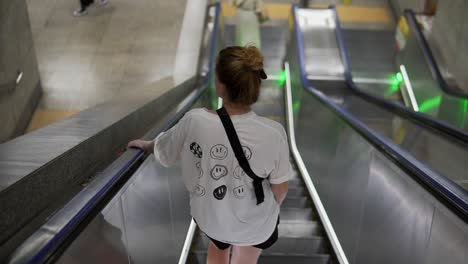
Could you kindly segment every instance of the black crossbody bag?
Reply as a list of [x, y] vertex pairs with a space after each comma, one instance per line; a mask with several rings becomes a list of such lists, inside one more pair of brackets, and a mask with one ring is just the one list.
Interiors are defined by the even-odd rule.
[[240, 142], [237, 134], [230, 117], [224, 107], [222, 107], [216, 111], [221, 120], [236, 158], [240, 166], [249, 177], [253, 180], [253, 184], [256, 197], [257, 201], [257, 205], [261, 204], [264, 200], [264, 193], [262, 183], [264, 179], [256, 175], [252, 170], [246, 157], [244, 153]]

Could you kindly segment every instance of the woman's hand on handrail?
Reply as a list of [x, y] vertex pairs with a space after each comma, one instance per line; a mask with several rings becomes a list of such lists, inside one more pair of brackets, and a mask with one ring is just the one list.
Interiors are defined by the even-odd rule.
[[154, 151], [154, 141], [149, 141], [141, 140], [137, 139], [139, 140], [134, 140], [129, 142], [127, 146], [127, 148], [135, 148], [142, 149], [144, 152], [152, 154]]

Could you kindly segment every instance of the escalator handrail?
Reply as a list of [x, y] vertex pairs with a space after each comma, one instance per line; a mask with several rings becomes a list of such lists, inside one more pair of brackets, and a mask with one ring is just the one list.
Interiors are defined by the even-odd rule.
[[[296, 3], [293, 7], [293, 15], [294, 31], [297, 44], [299, 64], [302, 85], [309, 92], [314, 95], [325, 105], [336, 113], [347, 123], [375, 147], [392, 160], [401, 168], [413, 177], [422, 181], [432, 190], [441, 196], [441, 198], [456, 208], [456, 212], [466, 221], [468, 220], [468, 192], [458, 185], [444, 176], [440, 175], [432, 170], [409, 154], [402, 150], [392, 142], [375, 132], [366, 125], [351, 114], [340, 107], [323, 94], [316, 88], [311, 85], [307, 77], [304, 60], [305, 56], [302, 32], [300, 32], [296, 14], [298, 9]], [[334, 8], [332, 5], [330, 8]]]
[[432, 51], [426, 38], [424, 35], [420, 26], [418, 23], [413, 10], [407, 8], [404, 12], [410, 23], [411, 28], [415, 31], [417, 40], [422, 51], [425, 57], [432, 74], [442, 90], [446, 93], [453, 96], [458, 97], [462, 99], [468, 100], [468, 94], [461, 91], [453, 88], [447, 83], [445, 79], [442, 75], [439, 67], [436, 61]]
[[[132, 155], [122, 164], [120, 168], [116, 168], [117, 172], [109, 176], [111, 179], [100, 189], [91, 196], [86, 202], [85, 206], [81, 208], [68, 219], [66, 221], [65, 225], [50, 238], [33, 252], [30, 256], [26, 256], [26, 259], [21, 259], [21, 263], [43, 263], [60, 245], [65, 239], [71, 235], [79, 223], [83, 222], [86, 218], [99, 203], [111, 190], [115, 185], [124, 175], [130, 171], [133, 166], [138, 160], [143, 158], [145, 154], [142, 150], [134, 150]], [[216, 47], [216, 42], [219, 29], [220, 3], [216, 3], [210, 6], [215, 6], [215, 11], [213, 25], [213, 29], [209, 44], [209, 65], [207, 74], [203, 77], [202, 88], [178, 110], [174, 117], [173, 117], [163, 125], [163, 127], [153, 134], [151, 138], [156, 138], [162, 132], [166, 130], [176, 123], [184, 113], [188, 111], [195, 101], [197, 101], [210, 85], [214, 72], [214, 66]], [[81, 198], [80, 193], [74, 198]], [[28, 240], [20, 247], [26, 246]], [[60, 214], [62, 210], [60, 210], [56, 215]], [[81, 196], [87, 197], [85, 194]], [[103, 177], [104, 175], [99, 176]]]
[[368, 100], [397, 113], [408, 119], [410, 119], [431, 129], [448, 135], [461, 142], [468, 145], [468, 132], [463, 131], [445, 122], [424, 114], [410, 110], [407, 108], [395, 102], [389, 101], [367, 93], [359, 89], [353, 78], [347, 50], [344, 40], [340, 22], [335, 7], [331, 6], [330, 8], [334, 10], [336, 29], [336, 35], [341, 57], [345, 71], [344, 76], [349, 87], [352, 91]]

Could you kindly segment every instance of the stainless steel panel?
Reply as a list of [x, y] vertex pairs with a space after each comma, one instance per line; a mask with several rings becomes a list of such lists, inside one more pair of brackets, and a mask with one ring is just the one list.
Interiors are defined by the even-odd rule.
[[424, 256], [431, 229], [432, 218], [434, 209], [432, 204], [424, 196], [424, 190], [398, 167], [390, 162], [378, 152], [374, 151], [370, 169], [369, 182], [367, 187], [363, 214], [360, 226], [361, 230], [359, 238], [357, 253], [354, 259], [356, 263], [421, 263]]
[[130, 263], [127, 248], [126, 234], [124, 221], [122, 213], [122, 204], [120, 199], [114, 201], [105, 214], [101, 213], [96, 217], [71, 245], [58, 261], [58, 263], [68, 264], [75, 263], [125, 263]]
[[431, 264], [447, 263], [456, 264], [464, 264], [468, 263], [468, 226], [456, 216], [444, 208], [436, 208], [433, 221], [430, 239], [427, 248], [426, 257], [424, 263]]
[[[137, 179], [129, 185], [122, 196], [124, 217], [128, 240], [129, 255], [134, 263], [173, 263], [178, 260], [190, 221], [188, 193], [184, 188], [180, 188], [174, 184], [169, 184], [169, 178], [178, 179], [179, 186], [183, 187], [182, 179], [180, 170], [176, 168], [172, 169], [167, 169], [158, 164], [154, 159], [154, 157], [150, 157], [141, 168], [134, 176]], [[173, 199], [176, 197], [181, 197], [178, 199]]]
[[191, 218], [190, 215], [188, 194], [182, 181], [180, 168], [165, 168], [155, 161], [154, 156], [150, 156], [120, 191], [116, 194], [114, 198], [80, 235], [67, 250], [61, 259], [61, 263], [70, 263], [67, 261], [77, 261], [81, 263], [101, 263], [113, 260], [108, 263], [124, 263], [130, 260], [131, 263], [175, 263], [179, 258]]
[[[345, 250], [346, 255], [351, 256], [355, 255], [356, 247], [360, 232], [360, 224], [364, 208], [365, 198], [365, 192], [355, 190], [365, 190], [368, 184], [369, 173], [369, 169], [371, 158], [371, 150], [367, 144], [355, 133], [348, 127], [340, 137], [338, 148], [328, 175], [328, 192], [331, 194], [327, 206], [327, 211], [330, 217], [335, 219], [333, 226]], [[342, 184], [345, 179], [346, 184]]]

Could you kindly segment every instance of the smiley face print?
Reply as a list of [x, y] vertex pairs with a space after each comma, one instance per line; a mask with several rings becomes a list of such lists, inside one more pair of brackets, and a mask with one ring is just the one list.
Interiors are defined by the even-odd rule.
[[201, 197], [205, 195], [205, 188], [203, 186], [199, 185], [198, 185], [192, 190], [191, 194], [198, 197]]
[[244, 198], [245, 194], [245, 189], [244, 185], [240, 185], [242, 186], [239, 186], [233, 189], [234, 196], [238, 199], [240, 199]]
[[221, 185], [223, 186], [220, 186], [213, 191], [213, 196], [218, 200], [222, 200], [225, 196], [227, 192], [227, 186], [225, 185]]
[[227, 147], [221, 144], [216, 144], [218, 145], [215, 145], [211, 148], [210, 153], [211, 158], [218, 160], [222, 160], [226, 158], [228, 154], [228, 150]]
[[237, 166], [234, 171], [234, 175], [233, 173], [234, 178], [241, 180], [243, 178], [241, 177], [245, 177], [246, 174], [245, 173], [243, 170], [240, 166]]
[[210, 173], [211, 177], [215, 180], [219, 180], [220, 178], [224, 177], [228, 174], [228, 170], [226, 166], [222, 165], [216, 165], [211, 169]]
[[198, 143], [194, 142], [193, 141], [190, 145], [190, 150], [194, 156], [198, 158], [202, 158], [203, 154], [203, 153], [202, 149]]
[[203, 175], [203, 169], [201, 167], [201, 162], [198, 162], [194, 165], [196, 165], [196, 167], [198, 174], [198, 178], [201, 178]]

